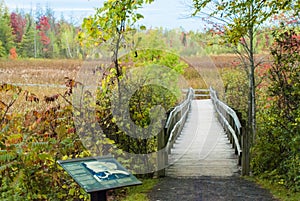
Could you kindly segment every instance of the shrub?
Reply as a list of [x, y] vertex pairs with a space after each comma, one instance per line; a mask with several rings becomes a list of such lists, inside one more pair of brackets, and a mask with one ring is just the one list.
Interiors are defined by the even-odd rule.
[[271, 52], [273, 59], [273, 65], [270, 67], [268, 75], [268, 97], [265, 102], [266, 106], [264, 109], [259, 111], [259, 127], [256, 144], [253, 150], [253, 161], [252, 165], [254, 174], [266, 176], [275, 182], [281, 184], [294, 191], [300, 191], [300, 129], [300, 86], [299, 82], [300, 68], [300, 32], [296, 28], [290, 27], [285, 28], [281, 26], [281, 29], [275, 31], [273, 35], [275, 39]]

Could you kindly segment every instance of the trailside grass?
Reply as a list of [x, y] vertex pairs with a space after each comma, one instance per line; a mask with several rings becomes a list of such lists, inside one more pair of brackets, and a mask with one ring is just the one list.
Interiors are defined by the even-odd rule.
[[146, 179], [142, 180], [143, 184], [142, 185], [128, 188], [128, 192], [127, 196], [122, 200], [124, 201], [147, 201], [149, 200], [147, 196], [148, 192], [157, 184], [159, 180], [157, 179]]
[[108, 197], [108, 201], [149, 201], [147, 194], [148, 196], [148, 194], [154, 187], [159, 181], [160, 180], [156, 178], [154, 179], [140, 179], [142, 182], [142, 184], [137, 186], [125, 187], [120, 189], [114, 190], [109, 193], [110, 194]]
[[254, 182], [258, 184], [263, 188], [269, 190], [270, 192], [275, 198], [280, 200], [281, 201], [300, 201], [300, 192], [292, 192], [281, 184], [277, 184], [266, 179], [265, 179], [258, 177], [252, 177], [248, 176], [243, 178]]

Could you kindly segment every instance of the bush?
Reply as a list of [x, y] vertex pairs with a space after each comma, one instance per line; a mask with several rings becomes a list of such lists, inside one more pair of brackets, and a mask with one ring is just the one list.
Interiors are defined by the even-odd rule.
[[273, 59], [273, 63], [270, 67], [268, 75], [268, 96], [266, 100], [264, 109], [259, 111], [258, 120], [258, 129], [257, 140], [253, 152], [253, 159], [252, 166], [254, 174], [268, 177], [275, 182], [281, 184], [294, 191], [300, 191], [300, 114], [300, 109], [299, 105], [300, 99], [300, 82], [299, 78], [300, 72], [300, 32], [295, 28], [288, 27], [288, 28], [281, 27], [281, 30], [275, 31], [273, 35], [275, 41], [271, 52]]
[[[0, 102], [0, 184], [0, 200], [7, 200], [74, 200], [79, 197], [83, 200], [87, 200], [88, 196], [65, 172], [57, 163], [57, 160], [72, 158], [83, 157], [89, 155], [82, 145], [78, 137], [74, 131], [72, 110], [70, 105], [61, 105], [56, 99], [46, 102], [46, 108], [39, 110], [27, 108], [27, 112], [20, 112], [15, 108], [16, 101], [23, 97], [23, 93], [22, 88], [7, 84], [2, 84], [0, 87], [0, 93], [2, 98]], [[37, 104], [40, 100], [32, 94], [27, 93], [26, 98], [28, 102], [27, 106]]]
[[228, 105], [238, 111], [242, 113], [243, 117], [243, 119], [247, 119], [247, 104], [248, 98], [247, 100], [248, 88], [248, 80], [247, 75], [244, 69], [238, 66], [237, 67], [227, 68], [223, 68], [221, 73], [224, 84], [225, 92], [225, 100]]

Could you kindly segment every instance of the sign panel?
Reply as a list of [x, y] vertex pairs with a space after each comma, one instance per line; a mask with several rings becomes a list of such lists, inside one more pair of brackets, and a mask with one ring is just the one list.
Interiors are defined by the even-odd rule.
[[136, 177], [131, 174], [117, 161], [112, 157], [91, 157], [87, 158], [75, 159], [67, 160], [63, 160], [57, 161], [68, 173], [85, 191], [89, 193], [99, 191], [112, 189], [122, 187], [143, 184]]

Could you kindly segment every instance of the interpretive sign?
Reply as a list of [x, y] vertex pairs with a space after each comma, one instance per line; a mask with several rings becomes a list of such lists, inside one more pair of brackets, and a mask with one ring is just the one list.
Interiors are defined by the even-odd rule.
[[91, 157], [87, 158], [75, 159], [67, 160], [63, 160], [57, 161], [68, 173], [86, 192], [91, 193], [99, 191], [106, 191], [106, 190], [129, 186], [143, 184], [136, 177], [131, 174], [115, 159], [111, 157]]

